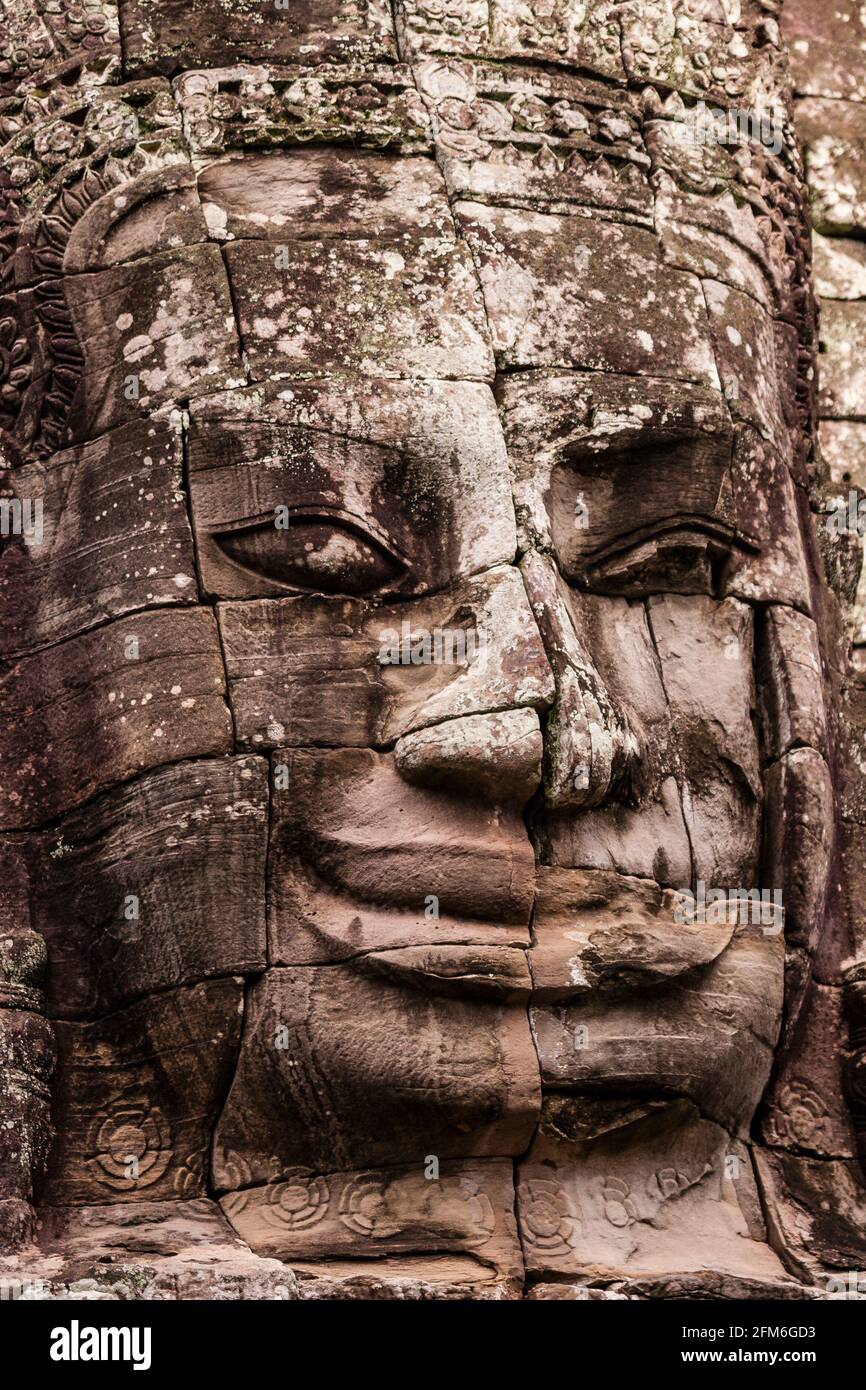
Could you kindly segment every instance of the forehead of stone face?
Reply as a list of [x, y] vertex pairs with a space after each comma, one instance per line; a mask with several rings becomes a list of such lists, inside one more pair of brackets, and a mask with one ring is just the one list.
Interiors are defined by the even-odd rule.
[[478, 264], [498, 368], [556, 367], [658, 376], [710, 386], [719, 385], [700, 279], [666, 265], [658, 238], [646, 228], [575, 213], [563, 214], [459, 202], [454, 211]]
[[[683, 75], [687, 97], [650, 88], [641, 93], [580, 73], [519, 63], [490, 64], [462, 56], [465, 40], [455, 35], [453, 43], [421, 42], [417, 81], [433, 117], [436, 147], [458, 225], [471, 245], [481, 280], [499, 370], [549, 367], [657, 377], [724, 389], [734, 420], [748, 420], [786, 456], [803, 427], [793, 405], [797, 381], [797, 307], [791, 261], [798, 233], [796, 168], [774, 69], [765, 49], [742, 51], [744, 87], [731, 71], [711, 70], [701, 95]], [[719, 10], [708, 23], [696, 22], [660, 35], [685, 55], [699, 30], [713, 48], [712, 29], [722, 49], [739, 42]], [[725, 76], [719, 107], [707, 107], [713, 84]], [[730, 109], [741, 92], [750, 99], [746, 112]], [[594, 29], [601, 16], [594, 12], [585, 29]]]
[[390, 156], [337, 149], [302, 149], [236, 157], [204, 167], [198, 188], [188, 165], [175, 166], [140, 177], [100, 196], [74, 226], [65, 253], [64, 278], [21, 289], [22, 314], [36, 326], [47, 315], [49, 336], [68, 331], [54, 326], [61, 312], [77, 340], [84, 366], [69, 420], [72, 443], [92, 437], [175, 399], [215, 393], [244, 383], [343, 373], [389, 378], [491, 380], [493, 364], [482, 301], [467, 245], [457, 236], [439, 171], [432, 158]]
[[[204, 581], [209, 590], [223, 597], [265, 596], [296, 589], [328, 588], [328, 556], [338, 562], [330, 585], [345, 592], [415, 594], [515, 558], [516, 532], [505, 448], [492, 392], [481, 383], [334, 378], [231, 393], [191, 403], [189, 453], [191, 499]], [[281, 508], [285, 525], [274, 525]]]
[[490, 380], [494, 369], [482, 299], [469, 249], [454, 227], [441, 174], [432, 158], [398, 157], [332, 148], [252, 155], [207, 167], [200, 176], [205, 215], [214, 236], [221, 240], [249, 372], [253, 380], [345, 372], [370, 376]]
[[383, 236], [394, 238], [425, 232], [429, 234], [450, 230], [452, 224], [441, 174], [432, 158], [402, 157], [346, 148], [320, 146], [285, 150], [236, 152], [203, 167], [197, 180], [205, 218], [214, 236], [225, 241], [246, 238], [294, 240], [333, 237], [357, 238]]

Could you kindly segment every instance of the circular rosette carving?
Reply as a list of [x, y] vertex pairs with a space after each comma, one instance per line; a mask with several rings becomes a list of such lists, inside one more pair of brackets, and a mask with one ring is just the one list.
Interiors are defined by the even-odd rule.
[[202, 1190], [202, 1179], [200, 1155], [192, 1153], [187, 1161], [178, 1167], [174, 1174], [172, 1182], [172, 1190], [178, 1198], [189, 1199], [200, 1197]]
[[228, 1219], [233, 1222], [250, 1206], [251, 1189], [245, 1189], [227, 1193], [219, 1200]]
[[88, 48], [95, 48], [100, 46], [112, 36], [113, 27], [100, 0], [94, 0], [90, 3], [75, 4], [66, 9], [64, 17], [65, 29], [69, 39], [77, 46]]
[[[221, 1185], [230, 1190], [247, 1188], [252, 1182], [252, 1171], [246, 1159], [235, 1150], [229, 1150], [222, 1153], [221, 1166], [224, 1177]], [[235, 1192], [234, 1196], [240, 1196], [240, 1192]]]
[[452, 59], [425, 63], [419, 71], [419, 88], [435, 108], [438, 146], [444, 154], [459, 160], [484, 158], [491, 153], [490, 140], [505, 138], [512, 129], [513, 118], [505, 106], [494, 101], [477, 98], [473, 68], [468, 64]]
[[526, 1180], [518, 1186], [518, 1201], [521, 1235], [529, 1246], [548, 1255], [569, 1255], [576, 1241], [580, 1225], [579, 1217], [574, 1211], [569, 1196], [554, 1178], [534, 1178]]
[[33, 139], [33, 150], [41, 164], [47, 169], [59, 167], [80, 156], [85, 150], [85, 137], [83, 131], [71, 121], [58, 119], [48, 123], [36, 132]]
[[792, 1144], [810, 1148], [823, 1146], [828, 1138], [828, 1117], [826, 1107], [822, 1099], [812, 1087], [803, 1081], [792, 1081], [782, 1087], [774, 1105], [767, 1126], [767, 1136], [770, 1142], [781, 1145]]
[[135, 112], [122, 102], [106, 101], [93, 106], [88, 113], [85, 122], [85, 129], [93, 145], [98, 146], [107, 142], [118, 142], [131, 145], [138, 140], [140, 132], [140, 124]]
[[7, 33], [0, 37], [0, 81], [11, 90], [14, 82], [36, 72], [40, 66], [53, 56], [54, 49], [49, 34], [45, 31], [36, 15], [9, 25]]
[[532, 92], [518, 92], [508, 100], [507, 107], [515, 126], [519, 129], [535, 133], [542, 131], [546, 128], [550, 119], [550, 111], [546, 102]]
[[172, 1146], [169, 1126], [161, 1110], [143, 1094], [120, 1097], [109, 1112], [97, 1114], [91, 1126], [89, 1146], [94, 1155], [91, 1162], [99, 1182], [116, 1190], [130, 1190], [151, 1186], [163, 1176], [172, 1158]]
[[399, 1233], [401, 1227], [389, 1211], [386, 1196], [389, 1180], [374, 1174], [364, 1174], [349, 1180], [341, 1193], [339, 1205], [340, 1220], [348, 1229], [362, 1236], [378, 1239], [390, 1237]]
[[606, 1177], [603, 1182], [602, 1195], [604, 1203], [604, 1215], [608, 1222], [618, 1228], [626, 1227], [637, 1219], [637, 1211], [630, 1194], [630, 1187], [622, 1180], [615, 1177]]
[[6, 167], [6, 172], [9, 184], [16, 189], [26, 189], [39, 178], [39, 167], [37, 162], [23, 156], [11, 156], [8, 161]]
[[326, 1216], [330, 1200], [330, 1189], [325, 1179], [304, 1168], [289, 1169], [284, 1181], [266, 1187], [263, 1192], [267, 1199], [267, 1204], [260, 1213], [268, 1223], [284, 1230], [288, 1229], [294, 1231], [305, 1230], [317, 1224]]
[[[539, 47], [565, 53], [568, 48], [568, 35], [561, 0], [534, 0], [531, 10], [532, 23], [523, 25], [519, 32], [521, 42], [530, 48]], [[580, 15], [581, 20], [585, 17], [585, 13]]]
[[466, 0], [414, 0], [410, 14], [406, 17], [412, 29], [422, 33], [443, 33], [455, 36], [469, 32], [477, 33], [485, 31], [487, 24], [487, 6], [484, 0], [478, 0], [467, 5]]

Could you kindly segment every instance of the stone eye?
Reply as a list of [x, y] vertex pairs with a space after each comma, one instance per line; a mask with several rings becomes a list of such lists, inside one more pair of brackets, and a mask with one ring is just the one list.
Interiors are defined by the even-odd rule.
[[214, 539], [226, 556], [238, 565], [267, 579], [292, 589], [331, 594], [364, 595], [392, 587], [405, 574], [406, 564], [385, 542], [374, 538], [358, 523], [343, 516], [299, 514], [290, 514], [288, 524], [279, 527], [273, 517], [215, 535]]
[[587, 587], [596, 591], [631, 597], [640, 597], [656, 592], [702, 593], [711, 595], [717, 592], [725, 566], [738, 540], [731, 527], [702, 518], [672, 518], [667, 525], [644, 529], [616, 541], [589, 557], [580, 581]]

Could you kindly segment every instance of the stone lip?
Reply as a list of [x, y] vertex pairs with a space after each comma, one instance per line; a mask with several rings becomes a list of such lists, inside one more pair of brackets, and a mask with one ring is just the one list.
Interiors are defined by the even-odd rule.
[[386, 976], [403, 985], [429, 993], [551, 1003], [597, 994], [617, 997], [652, 988], [710, 965], [726, 950], [734, 934], [734, 924], [709, 922], [692, 925], [676, 921], [676, 893], [648, 881], [608, 871], [540, 867], [538, 871], [531, 943], [528, 950], [510, 943], [484, 945], [436, 940], [385, 950], [373, 950], [356, 958], [359, 968]]
[[655, 986], [709, 964], [729, 945], [735, 928], [732, 924], [703, 923], [694, 925], [676, 921], [676, 894], [648, 881], [613, 872], [540, 867], [533, 925], [534, 943], [529, 954], [534, 996], [538, 1001], [562, 1001], [598, 991], [613, 995]]
[[385, 976], [408, 987], [431, 993], [449, 996], [464, 995], [514, 1003], [527, 1001], [531, 996], [531, 980], [525, 951], [509, 947], [483, 947], [452, 945], [432, 945], [411, 947], [373, 953], [359, 961], [359, 967]]

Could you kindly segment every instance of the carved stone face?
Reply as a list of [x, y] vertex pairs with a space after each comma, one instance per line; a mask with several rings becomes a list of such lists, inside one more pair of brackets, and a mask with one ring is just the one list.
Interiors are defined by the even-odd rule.
[[[53, 371], [60, 440], [24, 399], [25, 475], [43, 488], [50, 558], [17, 592], [8, 701], [47, 689], [30, 723], [44, 739], [14, 782], [4, 819], [33, 878], [33, 927], [48, 939], [47, 1011], [57, 1022], [56, 1138], [42, 1200], [50, 1207], [152, 1202], [170, 1225], [185, 1199], [216, 1198], [235, 1234], [258, 1254], [337, 1278], [381, 1255], [385, 1274], [477, 1291], [564, 1275], [653, 1280], [700, 1268], [758, 1283], [787, 1277], [764, 1239], [747, 1143], [780, 1038], [787, 944], [803, 958], [819, 945], [835, 797], [827, 763], [826, 665], [814, 620], [817, 589], [803, 482], [807, 440], [797, 396], [798, 329], [777, 246], [733, 188], [744, 167], [728, 150], [682, 149], [677, 118], [613, 85], [535, 70], [497, 76], [420, 52], [414, 92], [367, 97], [405, 124], [396, 151], [321, 144], [252, 149], [211, 129], [276, 100], [312, 122], [334, 94], [310, 78], [187, 72], [174, 85], [194, 159], [164, 155], [79, 191], [53, 281], [39, 269], [39, 233], [19, 261], [15, 309], [35, 345], [33, 382]], [[156, 126], [165, 93], [141, 83], [136, 119]], [[787, 173], [753, 151], [771, 191]], [[434, 121], [436, 159], [421, 144], [425, 106]]]

